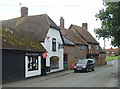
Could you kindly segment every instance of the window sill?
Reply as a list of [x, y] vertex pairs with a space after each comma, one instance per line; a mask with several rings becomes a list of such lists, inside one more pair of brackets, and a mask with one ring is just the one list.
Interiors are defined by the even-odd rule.
[[59, 67], [55, 68], [50, 68], [53, 69], [59, 69]]

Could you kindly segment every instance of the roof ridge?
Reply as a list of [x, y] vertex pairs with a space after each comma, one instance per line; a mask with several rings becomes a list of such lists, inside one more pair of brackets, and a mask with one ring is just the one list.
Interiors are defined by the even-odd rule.
[[45, 14], [43, 15], [45, 19], [49, 26], [50, 26], [50, 22], [48, 18], [48, 16], [49, 15]]
[[[30, 17], [39, 16], [48, 15], [46, 14], [40, 14], [36, 15], [32, 15], [26, 16], [24, 17]], [[5, 21], [12, 20], [20, 18], [25, 18], [23, 17], [16, 17], [14, 18], [2, 20], [0, 21]]]
[[85, 42], [82, 38], [81, 40], [81, 36], [78, 35], [76, 31], [71, 29], [81, 41], [82, 41], [86, 44], [87, 44], [86, 41]]
[[93, 36], [89, 31], [82, 27], [85, 31], [89, 33], [94, 40], [98, 43], [99, 43]]
[[[98, 43], [99, 45], [99, 43], [90, 33], [90, 32], [82, 27], [77, 25], [73, 25], [73, 26], [76, 30], [81, 31], [79, 30], [80, 28], [82, 32], [82, 30], [86, 32], [84, 33], [88, 33], [92, 38], [95, 42], [91, 42], [94, 43]], [[87, 38], [84, 38], [83, 34], [81, 34], [86, 41], [88, 42], [90, 42], [85, 39]], [[76, 29], [77, 28], [79, 29]], [[79, 33], [80, 33], [80, 32], [79, 31]]]

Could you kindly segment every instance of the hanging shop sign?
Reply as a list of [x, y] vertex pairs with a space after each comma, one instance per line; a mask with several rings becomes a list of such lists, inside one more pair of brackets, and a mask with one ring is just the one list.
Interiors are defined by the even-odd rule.
[[46, 58], [47, 56], [47, 52], [44, 52], [42, 55], [43, 58]]
[[64, 45], [63, 44], [59, 44], [58, 47], [58, 49], [63, 49], [64, 47]]
[[37, 53], [26, 53], [27, 56], [39, 56], [39, 54]]

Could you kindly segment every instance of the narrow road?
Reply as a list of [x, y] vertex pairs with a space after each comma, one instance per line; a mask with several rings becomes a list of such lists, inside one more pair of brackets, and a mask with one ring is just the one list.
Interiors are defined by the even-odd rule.
[[[73, 73], [73, 72], [67, 75], [62, 76], [53, 78], [51, 79], [49, 79], [45, 81], [40, 82], [42, 81], [34, 82], [34, 81], [38, 80], [37, 79], [33, 81], [30, 79], [31, 80], [31, 81], [30, 81], [29, 81], [25, 84], [24, 82], [24, 85], [20, 85], [20, 82], [18, 85], [20, 86], [17, 86], [17, 84], [13, 84], [15, 85], [18, 87], [118, 87], [118, 61], [114, 61], [112, 65], [110, 64], [100, 67], [96, 67], [95, 70], [96, 71], [85, 73]], [[7, 84], [3, 85], [3, 87], [8, 86], [12, 86], [12, 84]], [[22, 84], [24, 81], [21, 83]], [[32, 83], [30, 82], [32, 81], [32, 82]]]

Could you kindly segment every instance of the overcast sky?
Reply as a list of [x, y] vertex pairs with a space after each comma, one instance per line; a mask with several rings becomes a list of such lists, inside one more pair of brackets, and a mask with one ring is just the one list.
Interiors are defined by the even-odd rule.
[[[48, 14], [53, 21], [59, 26], [60, 20], [59, 22], [61, 15], [65, 20], [65, 28], [69, 28], [70, 25], [73, 24], [80, 26], [82, 26], [82, 23], [88, 23], [88, 30], [96, 39], [100, 44], [100, 45], [103, 49], [104, 43], [103, 45], [104, 41], [103, 42], [102, 38], [99, 40], [97, 39], [94, 32], [94, 28], [97, 28], [101, 26], [100, 21], [96, 21], [95, 14], [99, 12], [100, 9], [104, 8], [102, 0], [0, 0], [0, 20], [4, 20], [13, 18], [22, 16], [21, 15], [20, 12], [20, 3], [22, 3], [21, 7], [22, 6], [24, 6], [28, 7], [29, 11], [28, 14], [31, 15]], [[110, 48], [111, 47], [110, 42], [107, 38], [106, 43], [106, 48]]]

